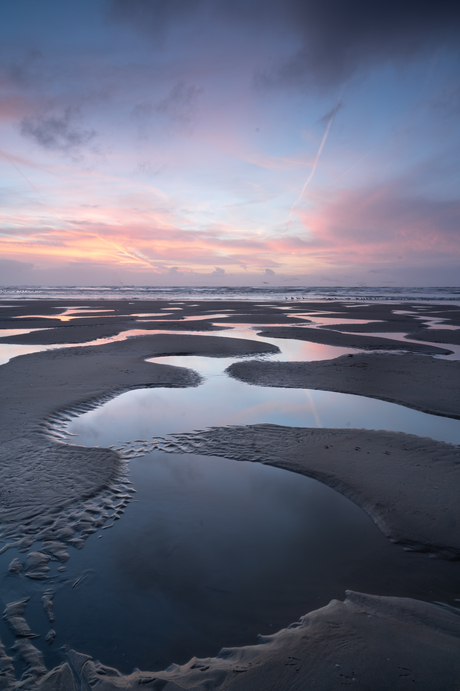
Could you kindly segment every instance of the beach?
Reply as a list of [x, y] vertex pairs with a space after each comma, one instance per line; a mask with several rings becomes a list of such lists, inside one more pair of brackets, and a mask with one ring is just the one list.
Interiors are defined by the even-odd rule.
[[[347, 585], [342, 599], [308, 612], [300, 611], [291, 626], [236, 647], [223, 648], [217, 656], [199, 658], [165, 669], [122, 671], [97, 660], [92, 650], [67, 650], [49, 655], [57, 631], [60, 621], [53, 621], [53, 596], [60, 586], [59, 573], [49, 570], [55, 565], [63, 575], [75, 549], [84, 552], [109, 524], [121, 523], [135, 495], [130, 478], [130, 459], [148, 453], [143, 439], [112, 448], [77, 445], [66, 433], [66, 424], [129, 391], [149, 389], [200, 389], [204, 377], [187, 364], [187, 358], [233, 359], [224, 376], [249, 387], [329, 391], [382, 401], [441, 418], [459, 420], [460, 353], [459, 348], [460, 307], [456, 303], [328, 301], [164, 300], [3, 300], [0, 309], [0, 348], [12, 358], [0, 367], [2, 387], [0, 445], [0, 553], [9, 563], [3, 585], [4, 622], [10, 639], [0, 645], [0, 688], [55, 689], [130, 689], [140, 685], [153, 689], [340, 689], [344, 684], [363, 689], [456, 689], [460, 678], [460, 623], [458, 601], [435, 603], [428, 589], [424, 599], [402, 597], [397, 593], [357, 593]], [[457, 500], [460, 481], [460, 444], [394, 429], [331, 428], [276, 424], [261, 418], [261, 423], [214, 425], [204, 420], [200, 428], [182, 430], [151, 439], [151, 447], [175, 454], [196, 454], [267, 465], [320, 481], [356, 504], [370, 518], [387, 539], [426, 560], [449, 562], [453, 570], [460, 565], [460, 511]], [[36, 641], [28, 624], [28, 598], [41, 598], [48, 621]], [[283, 347], [301, 347], [304, 342], [324, 349], [315, 361], [281, 358]], [[146, 359], [178, 357], [182, 365], [148, 362]]]

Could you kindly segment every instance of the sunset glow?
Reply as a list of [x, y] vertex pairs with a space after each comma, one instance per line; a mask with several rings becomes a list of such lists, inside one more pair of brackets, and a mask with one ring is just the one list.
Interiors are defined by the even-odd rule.
[[357, 26], [354, 17], [360, 3], [349, 2], [345, 19], [338, 3], [331, 3], [332, 25], [322, 15], [321, 2], [257, 3], [194, 1], [159, 2], [102, 0], [67, 3], [6, 0], [2, 7], [1, 37], [0, 164], [1, 177], [0, 284], [254, 285], [295, 282], [308, 285], [459, 284], [459, 165], [458, 12], [451, 3], [418, 4], [416, 22], [407, 2], [387, 4], [391, 22], [386, 26], [376, 9]]

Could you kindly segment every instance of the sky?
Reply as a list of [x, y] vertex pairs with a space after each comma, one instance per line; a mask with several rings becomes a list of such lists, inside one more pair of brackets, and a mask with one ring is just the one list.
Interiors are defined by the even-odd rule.
[[386, 0], [127, 0], [2, 0], [0, 11], [0, 285], [382, 285], [459, 286], [460, 280], [460, 3], [448, 0]]

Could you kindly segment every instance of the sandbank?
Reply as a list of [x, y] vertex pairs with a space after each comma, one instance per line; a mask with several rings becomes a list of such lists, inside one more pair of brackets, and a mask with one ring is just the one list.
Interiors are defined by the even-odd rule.
[[142, 322], [133, 320], [107, 324], [70, 326], [61, 326], [57, 328], [47, 329], [42, 326], [38, 327], [27, 321], [28, 326], [21, 326], [21, 328], [38, 328], [43, 329], [24, 334], [0, 338], [0, 344], [45, 345], [57, 344], [80, 343], [113, 337], [126, 331], [138, 330], [149, 331], [168, 330], [175, 331], [202, 332], [225, 330], [225, 326], [215, 326], [211, 323], [203, 320], [186, 322], [182, 321], [156, 321]]
[[[447, 355], [453, 352], [436, 346], [417, 344], [378, 337], [347, 333], [343, 333], [325, 328], [315, 329], [307, 327], [277, 326], [265, 328], [257, 332], [259, 335], [272, 338], [297, 339], [327, 345], [377, 351], [403, 351], [430, 354]], [[383, 323], [380, 330], [384, 331]]]
[[320, 328], [324, 329], [349, 333], [375, 333], [379, 334], [383, 332], [388, 333], [406, 333], [410, 332], [417, 333], [414, 329], [418, 329], [422, 330], [423, 326], [414, 319], [413, 321], [405, 320], [388, 320], [370, 321], [367, 323], [332, 323]]
[[442, 343], [460, 345], [460, 328], [458, 329], [438, 329], [422, 330], [412, 333], [407, 334], [407, 338], [423, 341], [428, 341], [436, 343]]
[[460, 419], [460, 362], [410, 354], [401, 355], [381, 353], [362, 354], [358, 353], [318, 362], [271, 362], [249, 361], [234, 363], [227, 370], [230, 375], [248, 383], [257, 385], [293, 388], [318, 389], [366, 396], [404, 405], [427, 413]]

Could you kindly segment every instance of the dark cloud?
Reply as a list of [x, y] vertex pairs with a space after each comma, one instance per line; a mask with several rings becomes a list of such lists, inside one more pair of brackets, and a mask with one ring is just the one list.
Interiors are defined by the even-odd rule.
[[230, 23], [241, 28], [247, 25], [259, 28], [270, 26], [279, 26], [280, 16], [284, 16], [284, 22], [289, 15], [289, 7], [291, 3], [301, 2], [301, 0], [287, 0], [283, 2], [279, 0], [107, 0], [108, 17], [111, 21], [122, 22], [133, 25], [147, 35], [158, 37], [162, 34], [166, 34], [174, 26], [198, 21], [202, 30], [207, 23], [206, 29], [213, 31], [217, 23], [226, 24]]
[[190, 23], [210, 45], [220, 34], [223, 42], [228, 41], [230, 50], [239, 50], [240, 41], [229, 40], [228, 30], [251, 42], [254, 35], [265, 32], [272, 40], [271, 48], [276, 50], [277, 37], [281, 38], [280, 45], [284, 54], [286, 33], [290, 33], [297, 48], [289, 57], [275, 61], [256, 77], [259, 85], [305, 85], [314, 83], [327, 86], [342, 82], [356, 70], [369, 67], [377, 63], [410, 59], [425, 49], [444, 47], [458, 49], [460, 42], [460, 3], [456, 0], [393, 0], [375, 2], [365, 0], [107, 0], [110, 18], [130, 24], [149, 36], [166, 35], [174, 26]]
[[225, 269], [223, 269], [219, 267], [215, 267], [215, 269], [211, 274], [211, 275], [216, 276], [221, 276], [226, 274]]
[[171, 119], [182, 122], [189, 122], [194, 116], [196, 108], [196, 100], [203, 90], [193, 85], [188, 85], [184, 82], [180, 81], [173, 87], [167, 97], [153, 105], [156, 112], [169, 116]]
[[32, 139], [37, 144], [43, 148], [49, 150], [57, 150], [66, 153], [75, 153], [82, 147], [90, 142], [96, 135], [95, 131], [82, 128], [80, 123], [81, 119], [78, 109], [66, 108], [63, 113], [58, 115], [40, 116], [33, 118], [24, 118], [20, 124], [20, 130], [23, 135]]
[[157, 36], [174, 23], [192, 18], [203, 6], [207, 4], [207, 0], [108, 0], [108, 7], [109, 17], [113, 20], [131, 23], [145, 32]]
[[149, 101], [147, 101], [136, 104], [133, 109], [132, 114], [135, 119], [141, 122], [143, 122], [151, 118], [152, 114], [153, 114], [154, 108], [153, 104]]
[[301, 36], [303, 45], [293, 56], [277, 65], [262, 77], [268, 83], [291, 83], [295, 84], [313, 82], [329, 85], [345, 80], [358, 68], [365, 68], [379, 62], [399, 61], [414, 57], [424, 49], [432, 49], [441, 46], [458, 49], [460, 36], [460, 3], [453, 0], [388, 0], [377, 2], [366, 0], [291, 0], [288, 4]]
[[[152, 116], [154, 112], [154, 106], [149, 100], [135, 105], [132, 111], [132, 117], [136, 123], [138, 136], [141, 141], [147, 141], [149, 138], [149, 132]], [[139, 167], [141, 172], [145, 172], [141, 163]]]
[[445, 116], [453, 116], [457, 118], [460, 111], [460, 86], [456, 85], [453, 87], [447, 88], [445, 86], [439, 94], [429, 101], [429, 105], [437, 109], [438, 112]]
[[136, 104], [132, 111], [132, 116], [137, 125], [139, 139], [144, 141], [149, 139], [151, 123], [155, 115], [160, 115], [165, 117], [180, 127], [186, 126], [191, 123], [195, 115], [197, 107], [197, 100], [202, 91], [202, 89], [181, 80], [174, 85], [166, 97], [156, 102], [147, 101]]
[[164, 168], [164, 166], [157, 166], [151, 161], [147, 160], [143, 160], [138, 163], [136, 171], [137, 173], [147, 177], [152, 178], [158, 176]]
[[6, 65], [6, 73], [10, 82], [20, 87], [26, 87], [35, 84], [39, 75], [40, 62], [43, 58], [41, 51], [36, 48], [29, 48], [21, 55]]

